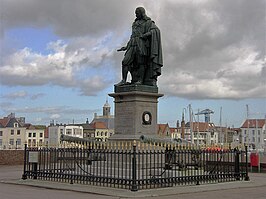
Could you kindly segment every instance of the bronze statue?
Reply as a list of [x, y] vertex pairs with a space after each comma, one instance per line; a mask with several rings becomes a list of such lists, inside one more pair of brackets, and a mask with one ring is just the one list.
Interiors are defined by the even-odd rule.
[[122, 61], [122, 81], [116, 84], [117, 87], [128, 83], [126, 81], [128, 72], [130, 72], [132, 77], [131, 84], [141, 84], [145, 85], [156, 86], [157, 77], [161, 75], [161, 68], [163, 65], [162, 52], [160, 32], [159, 28], [155, 24], [145, 13], [145, 9], [142, 7], [138, 7], [135, 12], [136, 18], [132, 25], [132, 33], [130, 39], [125, 47], [119, 49], [116, 51], [126, 51], [124, 58]]

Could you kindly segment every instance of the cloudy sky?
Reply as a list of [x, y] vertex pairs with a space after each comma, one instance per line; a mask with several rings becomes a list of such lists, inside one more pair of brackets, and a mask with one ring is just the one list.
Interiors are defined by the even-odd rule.
[[[211, 121], [218, 125], [220, 121], [220, 111], [222, 106], [222, 125], [239, 127], [246, 117], [246, 107], [248, 103], [251, 118], [264, 118], [266, 114], [266, 68], [265, 59], [266, 37], [266, 0], [152, 0], [75, 0], [0, 0], [0, 28], [0, 116], [4, 117], [11, 112], [15, 112], [17, 116], [25, 116], [27, 122], [35, 124], [48, 124], [52, 119], [61, 123], [85, 122], [87, 117], [91, 121], [94, 112], [101, 114], [103, 105], [107, 98], [113, 110], [113, 99], [107, 95], [113, 92], [113, 85], [121, 80], [121, 61], [124, 54], [115, 50], [125, 45], [131, 33], [131, 25], [135, 17], [134, 11], [137, 6], [144, 6], [148, 15], [152, 18], [160, 29], [162, 37], [164, 65], [158, 81], [159, 91], [165, 95], [159, 101], [158, 110], [159, 123], [169, 123], [171, 127], [180, 119], [183, 111], [188, 120], [187, 106], [191, 104], [194, 112], [208, 108], [215, 112], [211, 117]], [[200, 121], [204, 120], [204, 116], [200, 116]]]

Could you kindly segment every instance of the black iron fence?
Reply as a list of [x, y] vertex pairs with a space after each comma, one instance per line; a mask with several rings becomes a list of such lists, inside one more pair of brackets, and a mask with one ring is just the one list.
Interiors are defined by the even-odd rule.
[[27, 148], [25, 145], [24, 172], [22, 178], [25, 179], [30, 178], [34, 179], [73, 183], [77, 183], [128, 189], [135, 191], [143, 189], [147, 189], [180, 185], [196, 185], [208, 183], [215, 183], [239, 180], [249, 180], [248, 176], [247, 147], [243, 150], [239, 149], [196, 148], [184, 146], [170, 145], [158, 146], [140, 143], [109, 143], [105, 144], [93, 144], [67, 147], [51, 148]]

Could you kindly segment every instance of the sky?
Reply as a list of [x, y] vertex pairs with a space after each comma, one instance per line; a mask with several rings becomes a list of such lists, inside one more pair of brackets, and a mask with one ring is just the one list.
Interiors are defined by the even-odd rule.
[[[114, 92], [114, 85], [121, 80], [121, 64], [124, 54], [115, 50], [126, 45], [131, 33], [131, 25], [135, 18], [135, 9], [140, 6], [146, 8], [146, 13], [160, 29], [162, 40], [164, 65], [162, 69], [162, 74], [158, 79], [159, 92], [165, 95], [158, 101], [158, 123], [167, 123], [172, 127], [176, 126], [176, 121], [181, 119], [183, 111], [187, 122], [189, 120], [188, 107], [190, 103], [194, 113], [208, 108], [215, 112], [211, 116], [211, 121], [218, 125], [239, 127], [247, 117], [247, 104], [250, 118], [266, 118], [266, 65], [265, 61], [266, 41], [266, 0], [160, 0], [61, 0], [0, 0], [0, 117], [4, 117], [13, 112], [18, 117], [25, 117], [27, 123], [48, 125], [52, 119], [59, 123], [84, 123], [88, 117], [91, 122], [94, 113], [102, 114], [102, 107], [107, 99], [114, 114], [113, 99], [107, 95]], [[204, 115], [195, 116], [195, 120], [204, 121]]]

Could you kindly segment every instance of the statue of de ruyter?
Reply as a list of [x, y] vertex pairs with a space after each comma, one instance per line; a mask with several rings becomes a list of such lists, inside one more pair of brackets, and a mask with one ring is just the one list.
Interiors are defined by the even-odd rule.
[[128, 83], [126, 81], [128, 72], [130, 72], [132, 77], [131, 84], [138, 84], [143, 85], [156, 86], [157, 81], [157, 77], [161, 75], [161, 67], [163, 66], [162, 49], [160, 32], [159, 28], [155, 24], [145, 13], [145, 9], [142, 7], [138, 7], [135, 12], [136, 18], [132, 25], [132, 33], [129, 41], [126, 46], [119, 49], [116, 51], [126, 51], [124, 58], [122, 62], [122, 81], [116, 84], [117, 87]]

